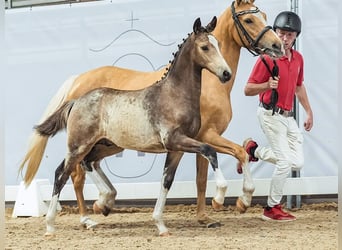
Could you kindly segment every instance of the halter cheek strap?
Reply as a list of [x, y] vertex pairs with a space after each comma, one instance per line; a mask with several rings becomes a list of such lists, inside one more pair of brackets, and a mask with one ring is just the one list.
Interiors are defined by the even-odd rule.
[[[265, 26], [263, 30], [259, 33], [255, 40], [252, 38], [241, 23], [238, 17], [247, 14], [252, 14], [260, 12], [260, 10], [256, 7], [252, 10], [246, 10], [238, 12], [235, 11], [235, 9], [234, 5], [235, 1], [233, 1], [231, 5], [232, 15], [233, 20], [239, 36], [241, 41], [246, 48], [252, 55], [256, 56], [262, 53], [262, 49], [258, 47], [258, 44], [260, 40], [268, 30], [272, 29], [272, 27], [270, 26]], [[253, 51], [247, 47], [242, 36], [246, 37], [245, 38], [248, 42], [250, 46], [254, 51]]]

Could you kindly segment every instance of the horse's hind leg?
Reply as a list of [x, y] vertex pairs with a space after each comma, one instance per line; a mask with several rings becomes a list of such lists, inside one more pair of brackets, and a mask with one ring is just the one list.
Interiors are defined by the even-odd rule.
[[78, 163], [75, 169], [71, 174], [71, 178], [73, 183], [74, 189], [76, 196], [80, 214], [80, 223], [86, 227], [88, 229], [95, 227], [98, 223], [92, 220], [88, 217], [88, 214], [86, 205], [83, 193], [84, 184], [85, 180], [85, 172], [80, 165]]
[[160, 193], [154, 208], [153, 215], [154, 216], [152, 216], [159, 231], [159, 235], [162, 236], [166, 236], [170, 235], [170, 234], [162, 219], [163, 215], [163, 211], [165, 206], [167, 195], [170, 189], [173, 182], [176, 170], [181, 159], [184, 153], [180, 152], [169, 152], [166, 159], [163, 173], [163, 177], [161, 183], [161, 188]]
[[60, 193], [68, 179], [71, 173], [71, 172], [69, 168], [70, 165], [66, 165], [64, 159], [62, 162], [57, 168], [55, 172], [54, 186], [53, 191], [52, 197], [50, 203], [46, 217], [46, 224], [47, 230], [45, 234], [47, 236], [53, 235], [55, 231], [55, 220], [57, 212], [58, 198], [59, 200]]

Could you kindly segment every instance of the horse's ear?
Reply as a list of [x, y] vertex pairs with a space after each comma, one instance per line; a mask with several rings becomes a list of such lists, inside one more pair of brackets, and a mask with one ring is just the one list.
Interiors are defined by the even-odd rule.
[[215, 28], [217, 23], [217, 19], [216, 16], [214, 16], [210, 23], [206, 26], [206, 30], [209, 32], [212, 32]]
[[248, 4], [253, 4], [255, 0], [236, 0], [237, 5], [238, 7], [241, 3], [242, 2]]
[[200, 18], [197, 18], [194, 23], [193, 28], [194, 33], [197, 34], [201, 29], [201, 22]]

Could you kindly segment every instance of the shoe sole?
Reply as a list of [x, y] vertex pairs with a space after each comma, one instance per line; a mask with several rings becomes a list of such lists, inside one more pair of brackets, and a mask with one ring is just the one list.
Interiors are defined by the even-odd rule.
[[267, 221], [271, 221], [282, 222], [286, 222], [295, 221], [296, 219], [297, 218], [282, 220], [278, 220], [270, 218], [264, 215], [262, 215], [261, 218], [262, 220]]

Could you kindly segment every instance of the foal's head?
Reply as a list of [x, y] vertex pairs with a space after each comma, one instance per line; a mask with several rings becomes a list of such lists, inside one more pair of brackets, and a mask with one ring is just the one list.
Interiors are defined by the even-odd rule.
[[173, 55], [176, 56], [172, 62], [171, 61], [170, 71], [163, 76], [165, 77], [170, 72], [174, 72], [176, 75], [175, 70], [187, 71], [189, 65], [193, 65], [199, 69], [205, 68], [218, 77], [222, 83], [229, 81], [231, 77], [231, 70], [222, 55], [220, 51], [218, 42], [214, 36], [211, 33], [216, 26], [217, 20], [215, 16], [210, 23], [206, 27], [202, 27], [201, 24], [200, 18], [196, 19], [193, 26], [193, 33], [189, 34], [188, 38], [184, 39], [184, 43], [181, 45], [179, 45], [179, 51]]
[[194, 39], [194, 43], [193, 50], [191, 54], [192, 60], [200, 66], [200, 67], [205, 68], [218, 77], [222, 83], [229, 81], [231, 77], [232, 72], [221, 53], [217, 39], [210, 33], [215, 29], [217, 21], [215, 16], [210, 23], [206, 27], [202, 27], [200, 18], [196, 19], [193, 26], [193, 33], [190, 37], [190, 39]]

